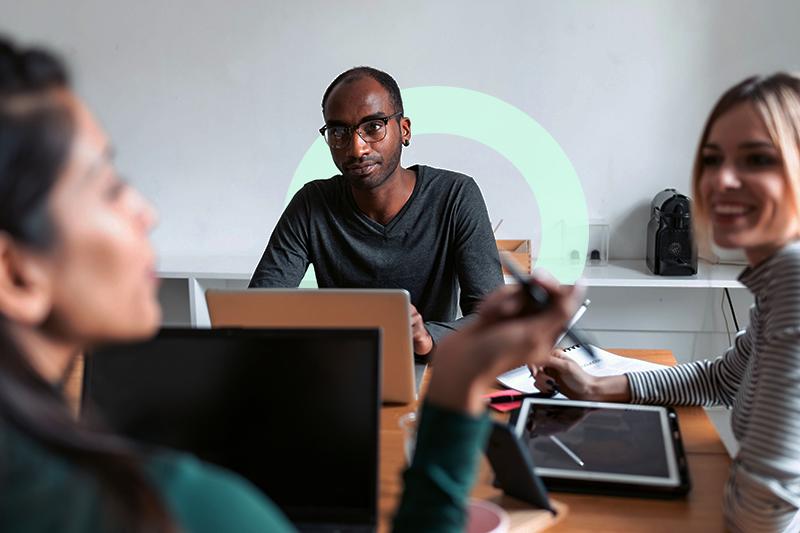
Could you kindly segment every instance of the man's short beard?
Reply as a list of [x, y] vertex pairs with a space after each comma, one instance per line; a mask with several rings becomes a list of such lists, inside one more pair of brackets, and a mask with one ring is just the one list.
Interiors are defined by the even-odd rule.
[[397, 149], [392, 155], [390, 159], [383, 161], [389, 164], [380, 163], [379, 168], [381, 174], [364, 179], [357, 176], [352, 176], [344, 175], [351, 186], [362, 191], [369, 191], [380, 187], [386, 183], [399, 166], [400, 162], [402, 149], [399, 145]]
[[[380, 187], [391, 177], [392, 171], [384, 173], [379, 173], [375, 176], [371, 176], [367, 178], [362, 178], [358, 176], [345, 176], [350, 185], [355, 188], [360, 190], [367, 191]], [[380, 169], [385, 171], [386, 171], [382, 168]]]

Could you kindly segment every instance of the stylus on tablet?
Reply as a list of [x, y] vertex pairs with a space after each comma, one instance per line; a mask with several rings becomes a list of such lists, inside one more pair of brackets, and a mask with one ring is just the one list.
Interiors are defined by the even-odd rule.
[[576, 454], [559, 439], [552, 435], [548, 437], [566, 454], [575, 462], [580, 466], [583, 467], [584, 463], [577, 454]]

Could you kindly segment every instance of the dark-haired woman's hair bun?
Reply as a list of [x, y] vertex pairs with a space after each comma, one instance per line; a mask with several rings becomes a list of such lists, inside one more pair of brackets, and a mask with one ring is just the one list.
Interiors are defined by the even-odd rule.
[[53, 54], [39, 49], [17, 47], [11, 41], [0, 37], [0, 231], [27, 245], [46, 248], [52, 241], [53, 231], [44, 208], [49, 193], [66, 161], [73, 133], [73, 119], [62, 99], [52, 97], [52, 91], [67, 87], [67, 75], [64, 66]]
[[21, 50], [15, 46], [7, 39], [0, 36], [0, 94], [35, 91], [68, 86], [69, 81], [67, 73], [61, 61], [54, 55], [41, 49], [33, 48]]

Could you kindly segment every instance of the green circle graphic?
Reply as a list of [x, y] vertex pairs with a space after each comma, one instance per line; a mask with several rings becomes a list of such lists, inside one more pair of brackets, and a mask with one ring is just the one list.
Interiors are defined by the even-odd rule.
[[[480, 143], [494, 150], [508, 160], [526, 180], [538, 203], [541, 225], [541, 241], [534, 266], [547, 270], [562, 283], [573, 284], [583, 273], [588, 242], [588, 220], [586, 203], [581, 183], [568, 157], [552, 136], [532, 118], [521, 110], [497, 98], [477, 91], [448, 86], [425, 86], [402, 90], [405, 112], [412, 120], [413, 135], [444, 134], [460, 136]], [[320, 136], [308, 149], [295, 171], [286, 196], [287, 203], [304, 184], [311, 180], [330, 177], [339, 173], [332, 161], [327, 144]]]

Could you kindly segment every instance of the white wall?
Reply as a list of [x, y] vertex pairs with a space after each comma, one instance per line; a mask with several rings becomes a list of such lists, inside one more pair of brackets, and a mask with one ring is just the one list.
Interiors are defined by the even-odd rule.
[[[609, 348], [646, 349], [655, 348], [671, 350], [680, 363], [715, 357], [722, 354], [730, 345], [737, 332], [729, 306], [722, 289], [676, 288], [608, 288], [592, 287], [586, 292], [592, 303], [589, 310], [579, 324], [589, 342]], [[740, 331], [749, 324], [749, 309], [753, 302], [753, 297], [745, 288], [729, 290]]]
[[[183, 0], [126, 2], [119, 0], [0, 0], [0, 31], [53, 46], [65, 54], [76, 76], [78, 89], [100, 117], [118, 148], [120, 169], [158, 205], [162, 221], [154, 236], [162, 256], [246, 256], [255, 263], [280, 213], [291, 176], [322, 122], [319, 103], [324, 88], [338, 72], [358, 64], [374, 65], [393, 74], [401, 86], [452, 85], [484, 91], [521, 108], [542, 124], [560, 143], [573, 162], [585, 188], [591, 218], [605, 218], [612, 224], [612, 257], [642, 258], [648, 202], [656, 192], [671, 185], [688, 192], [691, 155], [705, 116], [720, 91], [749, 73], [798, 68], [800, 3], [793, 1], [754, 2], [739, 0], [656, 0], [470, 2], [458, 1], [291, 2]], [[493, 152], [470, 141], [436, 135], [416, 138], [404, 157], [405, 165], [422, 162], [472, 173], [484, 191], [492, 220], [505, 219], [498, 238], [534, 237], [537, 220], [535, 200], [514, 167]]]

